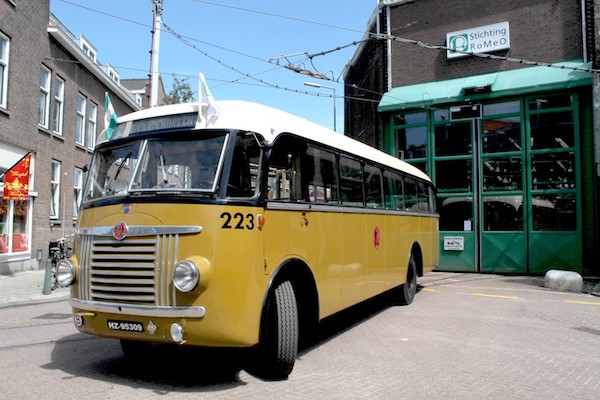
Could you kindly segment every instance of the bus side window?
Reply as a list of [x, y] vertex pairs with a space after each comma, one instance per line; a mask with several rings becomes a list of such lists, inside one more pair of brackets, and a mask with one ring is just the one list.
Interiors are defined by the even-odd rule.
[[359, 161], [342, 156], [340, 159], [340, 183], [342, 199], [343, 204], [354, 206], [363, 206], [363, 178], [362, 167]]
[[269, 163], [268, 183], [267, 184], [269, 192], [266, 193], [266, 197], [281, 201], [296, 201], [304, 199], [307, 195], [308, 189], [303, 187], [301, 179], [302, 176], [300, 171], [301, 161], [301, 149], [306, 147], [297, 139], [289, 137], [283, 137], [274, 144], [271, 153]]
[[337, 164], [336, 155], [331, 152], [311, 146], [308, 146], [304, 173], [308, 182], [308, 201], [316, 203], [338, 203], [338, 187]]
[[260, 147], [253, 135], [240, 133], [236, 138], [236, 141], [227, 189], [227, 197], [251, 197], [255, 195], [256, 189], [257, 177], [261, 153]]
[[417, 182], [414, 178], [404, 177], [405, 193], [405, 210], [414, 212], [419, 211], [419, 204], [418, 206], [419, 199], [417, 189]]
[[384, 171], [384, 188], [385, 204], [386, 208], [391, 209], [400, 210], [405, 211], [404, 188], [404, 182], [400, 174], [389, 171]]
[[380, 169], [370, 165], [365, 165], [364, 171], [365, 173], [365, 180], [366, 202], [367, 207], [376, 208], [380, 208], [384, 206], [382, 192], [382, 182], [381, 171]]

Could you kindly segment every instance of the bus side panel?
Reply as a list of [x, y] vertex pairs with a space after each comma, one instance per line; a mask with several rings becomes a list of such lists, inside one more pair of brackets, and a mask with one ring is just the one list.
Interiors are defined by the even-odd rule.
[[367, 299], [383, 292], [387, 289], [386, 280], [386, 250], [389, 246], [393, 246], [393, 241], [390, 240], [386, 223], [386, 218], [384, 215], [372, 214], [367, 214], [366, 234], [370, 234], [370, 240], [366, 242], [367, 256], [367, 273], [365, 293]]
[[434, 217], [421, 217], [421, 230], [422, 244], [421, 242], [423, 257], [423, 273], [429, 272], [439, 264], [439, 240], [438, 229], [439, 219]]
[[307, 261], [308, 251], [308, 227], [310, 223], [310, 217], [308, 211], [286, 210], [267, 210], [264, 211], [265, 224], [262, 229], [263, 235], [263, 244], [265, 260], [265, 274], [270, 275], [286, 260], [293, 258], [298, 258]]
[[341, 227], [341, 232], [337, 233], [342, 239], [343, 253], [342, 276], [342, 309], [351, 306], [365, 300], [365, 294], [366, 264], [367, 260], [366, 251], [367, 246], [371, 243], [371, 238], [372, 232], [367, 232], [366, 225], [367, 219], [366, 215], [362, 214], [348, 213], [344, 215]]
[[415, 241], [419, 242], [421, 237], [419, 236], [420, 228], [420, 217], [410, 216], [398, 215], [396, 216], [388, 216], [389, 220], [393, 221], [395, 237], [396, 236], [394, 245], [390, 246], [388, 276], [390, 287], [395, 287], [406, 283], [408, 264], [412, 246]]
[[311, 212], [309, 228], [310, 236], [310, 265], [316, 282], [319, 298], [320, 319], [321, 319], [341, 310], [342, 267], [343, 263], [343, 251], [340, 228], [342, 223], [342, 214], [338, 212]]

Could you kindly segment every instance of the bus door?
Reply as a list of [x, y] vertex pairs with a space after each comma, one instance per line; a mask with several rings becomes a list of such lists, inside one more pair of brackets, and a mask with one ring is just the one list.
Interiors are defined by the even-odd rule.
[[304, 195], [302, 186], [301, 151], [298, 140], [290, 137], [282, 137], [274, 146], [269, 157], [268, 174], [266, 193], [267, 200], [264, 216], [265, 222], [263, 229], [266, 274], [269, 274], [286, 260], [292, 258], [306, 259], [308, 254], [308, 233], [310, 204], [303, 200]]
[[519, 123], [512, 118], [487, 118], [473, 118], [436, 125], [434, 153], [436, 183], [438, 190], [440, 221], [440, 269], [445, 270], [484, 272], [527, 273], [527, 233], [524, 215], [526, 210], [523, 182], [522, 134]]

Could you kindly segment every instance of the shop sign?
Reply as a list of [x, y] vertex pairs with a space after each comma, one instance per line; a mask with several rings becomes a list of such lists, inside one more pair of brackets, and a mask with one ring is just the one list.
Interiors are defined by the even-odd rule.
[[[503, 50], [508, 50], [510, 46], [509, 22], [504, 22], [495, 24], [452, 32], [446, 34], [446, 41], [447, 45], [451, 50], [447, 50], [447, 58], [451, 59], [470, 56], [462, 52], [487, 53]], [[458, 50], [459, 52], [451, 51]]]
[[28, 190], [29, 176], [31, 153], [28, 153], [7, 171], [4, 177], [4, 188], [3, 199], [8, 200], [28, 200]]

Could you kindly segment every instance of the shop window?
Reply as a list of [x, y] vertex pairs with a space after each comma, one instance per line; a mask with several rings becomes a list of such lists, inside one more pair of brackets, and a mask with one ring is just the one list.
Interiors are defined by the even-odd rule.
[[2, 199], [0, 202], [0, 254], [26, 252], [30, 251], [30, 236], [28, 232], [29, 200], [13, 200], [11, 201]]
[[445, 156], [466, 155], [472, 153], [472, 130], [470, 122], [462, 122], [460, 123], [455, 123], [442, 125], [435, 127], [435, 150], [436, 156]]

